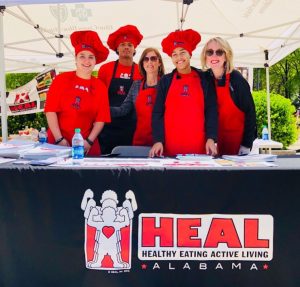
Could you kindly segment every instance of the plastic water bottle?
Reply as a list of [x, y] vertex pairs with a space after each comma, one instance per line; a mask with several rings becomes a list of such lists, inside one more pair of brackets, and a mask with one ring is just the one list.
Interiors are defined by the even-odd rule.
[[262, 130], [262, 139], [265, 140], [269, 140], [269, 134], [268, 129], [265, 125]]
[[47, 135], [46, 128], [44, 127], [42, 127], [40, 133], [39, 131], [38, 137], [39, 143], [40, 143], [42, 144], [47, 142]]
[[83, 162], [84, 156], [84, 140], [80, 132], [81, 131], [80, 128], [76, 128], [75, 131], [75, 133], [72, 139], [72, 158], [73, 164], [79, 164]]

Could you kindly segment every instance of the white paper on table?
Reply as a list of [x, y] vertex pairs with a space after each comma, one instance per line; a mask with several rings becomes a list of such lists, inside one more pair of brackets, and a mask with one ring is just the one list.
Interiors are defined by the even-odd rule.
[[15, 159], [5, 158], [0, 157], [0, 164], [7, 163], [13, 161], [15, 161]]

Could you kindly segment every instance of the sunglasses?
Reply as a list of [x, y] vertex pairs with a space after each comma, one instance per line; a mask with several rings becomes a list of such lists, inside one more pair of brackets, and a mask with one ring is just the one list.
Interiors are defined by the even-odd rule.
[[153, 56], [147, 57], [146, 55], [143, 59], [144, 62], [150, 62], [148, 61], [155, 62], [159, 59], [158, 58], [157, 56]]
[[225, 52], [224, 50], [220, 49], [215, 50], [209, 49], [207, 50], [206, 51], [206, 56], [211, 56], [215, 54], [217, 56], [221, 57]]

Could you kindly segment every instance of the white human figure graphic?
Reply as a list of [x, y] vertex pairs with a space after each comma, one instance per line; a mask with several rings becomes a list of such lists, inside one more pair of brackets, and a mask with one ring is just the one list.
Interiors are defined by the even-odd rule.
[[121, 259], [121, 228], [128, 226], [131, 222], [134, 215], [133, 213], [137, 208], [134, 194], [131, 190], [126, 193], [126, 199], [123, 203], [121, 208], [117, 206], [118, 202], [117, 195], [114, 191], [110, 190], [105, 191], [102, 195], [101, 206], [96, 206], [96, 202], [93, 198], [93, 193], [91, 190], [87, 190], [83, 196], [81, 207], [84, 211], [84, 216], [87, 220], [87, 224], [97, 229], [95, 236], [94, 259], [87, 263], [87, 267], [94, 268], [99, 268], [103, 259], [107, 254], [112, 258], [114, 268], [126, 268], [130, 265]]

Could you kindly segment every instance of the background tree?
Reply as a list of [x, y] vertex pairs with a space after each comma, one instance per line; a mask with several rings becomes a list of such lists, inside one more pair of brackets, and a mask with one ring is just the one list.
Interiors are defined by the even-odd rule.
[[[270, 67], [270, 92], [276, 93], [281, 95], [291, 100], [298, 110], [300, 107], [300, 103], [299, 99], [300, 93], [300, 49], [297, 49], [289, 55], [280, 61], [276, 64]], [[253, 87], [254, 91], [266, 89], [266, 80], [265, 69], [254, 69], [254, 83]]]

